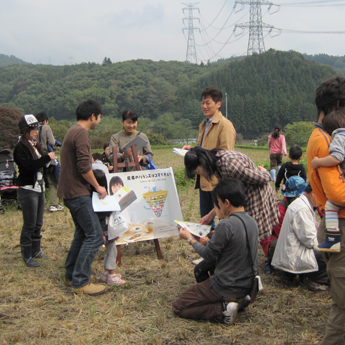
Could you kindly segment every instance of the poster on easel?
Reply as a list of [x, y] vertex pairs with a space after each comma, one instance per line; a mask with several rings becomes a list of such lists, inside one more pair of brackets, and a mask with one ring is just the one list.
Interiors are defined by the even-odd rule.
[[174, 220], [183, 220], [177, 192], [172, 168], [164, 169], [136, 171], [108, 174], [107, 177], [109, 195], [114, 196], [124, 188], [132, 193], [136, 197], [120, 214], [128, 219], [129, 226], [129, 230], [121, 235], [116, 242], [117, 245], [149, 240], [178, 236], [178, 227]]

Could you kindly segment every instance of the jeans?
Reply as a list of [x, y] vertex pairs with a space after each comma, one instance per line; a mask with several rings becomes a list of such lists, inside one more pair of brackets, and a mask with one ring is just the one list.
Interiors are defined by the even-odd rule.
[[20, 240], [20, 244], [23, 246], [28, 246], [32, 245], [32, 240], [41, 240], [41, 230], [43, 223], [43, 219], [45, 204], [45, 192], [38, 192], [22, 188], [18, 188], [18, 198], [22, 209], [23, 219], [23, 225]]
[[93, 210], [91, 196], [83, 196], [73, 199], [64, 199], [64, 204], [70, 210], [75, 226], [75, 231], [74, 238], [67, 256], [65, 266], [65, 275], [67, 280], [72, 281], [72, 287], [79, 288], [86, 286], [90, 283], [91, 270], [91, 266], [97, 254], [99, 248], [103, 242], [103, 236], [101, 226], [97, 215]]
[[[211, 191], [202, 191], [199, 187], [199, 193], [200, 209], [200, 213], [201, 217], [203, 217], [209, 213], [214, 207], [214, 204], [213, 204]], [[211, 225], [211, 230], [214, 230], [215, 228], [215, 224], [214, 217], [211, 222], [207, 225]]]

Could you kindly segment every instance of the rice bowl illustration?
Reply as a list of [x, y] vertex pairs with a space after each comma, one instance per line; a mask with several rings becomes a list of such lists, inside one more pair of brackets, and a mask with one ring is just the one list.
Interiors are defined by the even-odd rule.
[[164, 206], [168, 193], [168, 191], [163, 191], [159, 190], [157, 191], [155, 187], [153, 190], [143, 194], [143, 196], [145, 200], [157, 217], [161, 217]]

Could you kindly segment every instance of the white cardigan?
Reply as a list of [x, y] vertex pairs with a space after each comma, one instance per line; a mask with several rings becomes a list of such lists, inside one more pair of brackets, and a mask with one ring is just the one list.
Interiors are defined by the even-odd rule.
[[318, 266], [313, 249], [314, 245], [317, 244], [317, 228], [318, 224], [316, 221], [315, 214], [312, 206], [308, 198], [304, 194], [290, 204], [285, 215], [277, 243], [272, 261], [272, 265], [277, 268], [291, 273], [298, 274], [313, 272], [318, 270]]

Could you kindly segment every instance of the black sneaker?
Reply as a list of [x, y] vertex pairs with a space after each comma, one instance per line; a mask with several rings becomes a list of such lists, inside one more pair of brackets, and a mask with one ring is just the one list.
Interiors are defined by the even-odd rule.
[[227, 303], [228, 302], [223, 302], [222, 308], [223, 318], [223, 323], [227, 325], [232, 325], [234, 322], [236, 318], [239, 307], [239, 303], [235, 302], [231, 302]]

